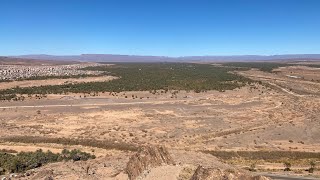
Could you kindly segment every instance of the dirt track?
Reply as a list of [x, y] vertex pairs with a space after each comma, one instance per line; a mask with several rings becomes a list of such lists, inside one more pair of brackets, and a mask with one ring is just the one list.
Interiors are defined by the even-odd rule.
[[[80, 138], [111, 139], [115, 138], [130, 143], [143, 144], [147, 143], [164, 144], [177, 148], [200, 150], [221, 149], [246, 150], [273, 149], [277, 150], [281, 149], [288, 150], [296, 147], [300, 150], [314, 150], [313, 146], [318, 146], [320, 142], [314, 135], [317, 124], [309, 123], [316, 120], [317, 116], [316, 109], [320, 104], [313, 102], [314, 98], [290, 96], [285, 92], [277, 92], [261, 88], [246, 87], [236, 91], [198, 93], [200, 94], [180, 92], [177, 98], [169, 98], [171, 94], [153, 95], [147, 92], [134, 92], [113, 96], [106, 94], [101, 94], [97, 97], [87, 98], [81, 98], [71, 95], [47, 97], [50, 100], [29, 100], [22, 102], [3, 103], [0, 107], [0, 120], [2, 124], [1, 136], [14, 136], [27, 135], [34, 136]], [[293, 98], [298, 98], [305, 103], [313, 103], [314, 110], [308, 108]], [[131, 95], [136, 94], [140, 97], [150, 96], [150, 98], [137, 99], [123, 98]], [[309, 129], [309, 134], [304, 134], [304, 129]], [[290, 139], [296, 139], [295, 143], [289, 143]], [[298, 143], [299, 141], [310, 142], [304, 144]]]

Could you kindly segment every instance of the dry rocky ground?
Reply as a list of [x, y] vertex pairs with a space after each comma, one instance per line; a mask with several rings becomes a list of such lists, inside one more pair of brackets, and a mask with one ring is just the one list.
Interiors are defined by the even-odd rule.
[[109, 81], [117, 78], [118, 77], [108, 76], [99, 76], [97, 77], [91, 77], [77, 78], [57, 79], [37, 80], [28, 80], [22, 81], [4, 82], [0, 82], [0, 89], [8, 89], [17, 87], [26, 87], [41, 86], [54, 85], [73, 84], [77, 83], [94, 82], [100, 82]]
[[[97, 159], [81, 162], [63, 162], [50, 164], [30, 172], [26, 179], [42, 179], [49, 175], [56, 179], [124, 179], [128, 178], [124, 171], [130, 158], [134, 153], [124, 147], [141, 147], [147, 145], [161, 145], [167, 147], [175, 163], [169, 163], [144, 171], [139, 178], [144, 179], [190, 179], [196, 170], [200, 173], [229, 175], [235, 177], [239, 170], [230, 171], [235, 166], [229, 166], [211, 155], [198, 152], [207, 150], [238, 151], [278, 150], [295, 151], [320, 152], [320, 84], [309, 79], [296, 79], [288, 76], [287, 72], [292, 71], [300, 75], [304, 73], [311, 74], [306, 70], [281, 68], [278, 73], [269, 73], [253, 70], [238, 73], [269, 85], [252, 84], [239, 89], [223, 92], [210, 91], [203, 93], [199, 93], [180, 91], [176, 94], [172, 92], [158, 92], [154, 94], [145, 92], [100, 93], [94, 96], [87, 94], [49, 95], [46, 99], [37, 100], [32, 98], [21, 102], [0, 102], [0, 149], [11, 149], [19, 151], [33, 151], [38, 148], [47, 149], [57, 152], [64, 148], [77, 148], [97, 155]], [[77, 140], [79, 145], [67, 145], [56, 138]], [[271, 169], [278, 164], [261, 162], [259, 169]], [[238, 167], [248, 166], [248, 164], [238, 162]]]
[[72, 180], [81, 179], [116, 179], [120, 180], [135, 179], [153, 180], [174, 179], [185, 180], [189, 179], [196, 180], [204, 180], [215, 179], [219, 180], [228, 179], [255, 180], [270, 180], [267, 177], [251, 175], [247, 172], [228, 165], [221, 162], [216, 158], [210, 155], [201, 153], [189, 152], [178, 150], [173, 150], [169, 152], [166, 148], [157, 146], [145, 146], [136, 153], [120, 152], [109, 154], [94, 160], [89, 160], [87, 161], [54, 163], [35, 169], [30, 170], [22, 174], [11, 174], [11, 178], [24, 180], [35, 179], [68, 179]]

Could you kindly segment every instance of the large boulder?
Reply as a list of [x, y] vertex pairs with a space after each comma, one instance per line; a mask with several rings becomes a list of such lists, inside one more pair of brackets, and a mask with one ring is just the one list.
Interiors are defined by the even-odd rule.
[[144, 171], [148, 169], [166, 164], [174, 164], [174, 161], [165, 147], [159, 146], [145, 146], [147, 147], [142, 147], [138, 152], [131, 157], [130, 158], [128, 163], [127, 164], [126, 171], [128, 175], [130, 180], [133, 180], [137, 178]]
[[40, 179], [49, 180], [53, 180], [53, 170], [41, 170], [43, 171], [39, 171], [33, 178], [34, 179]]
[[215, 168], [205, 168], [199, 165], [192, 177], [191, 180], [270, 180], [269, 178], [262, 176], [252, 176], [248, 174], [235, 170], [223, 170]]

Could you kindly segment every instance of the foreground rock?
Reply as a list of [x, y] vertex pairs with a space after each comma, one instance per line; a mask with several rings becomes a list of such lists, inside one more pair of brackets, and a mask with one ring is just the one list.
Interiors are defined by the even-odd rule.
[[[25, 180], [36, 179], [45, 179], [49, 180], [54, 179], [70, 179], [97, 180], [104, 179], [127, 180], [129, 179], [134, 180], [203, 180], [211, 179], [236, 180], [268, 180], [268, 178], [251, 176], [248, 172], [240, 170], [233, 166], [225, 164], [215, 157], [211, 155], [193, 151], [173, 150], [168, 151], [166, 148], [159, 146], [146, 146], [148, 147], [143, 147], [137, 152], [117, 151], [111, 150], [103, 156], [99, 156], [95, 159], [91, 159], [86, 161], [75, 161], [59, 162], [47, 164], [41, 167], [29, 170], [27, 172], [15, 175], [15, 179]], [[12, 175], [5, 175], [0, 177], [0, 179], [5, 176], [8, 180]]]
[[126, 171], [128, 175], [130, 180], [136, 179], [139, 175], [140, 177], [141, 173], [148, 169], [159, 166], [167, 164], [174, 164], [174, 161], [165, 147], [159, 146], [146, 146], [148, 147], [144, 147], [137, 152], [137, 153], [132, 156], [127, 164]]
[[233, 171], [224, 170], [213, 168], [205, 168], [199, 165], [192, 177], [191, 180], [234, 180], [270, 180], [269, 178], [262, 176], [253, 176], [237, 171], [231, 170]]

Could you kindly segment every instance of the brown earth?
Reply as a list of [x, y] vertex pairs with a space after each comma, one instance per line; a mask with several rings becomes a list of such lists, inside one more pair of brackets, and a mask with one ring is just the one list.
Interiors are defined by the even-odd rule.
[[211, 168], [205, 168], [199, 165], [195, 172], [191, 178], [191, 180], [214, 180], [212, 179], [219, 180], [231, 179], [244, 180], [269, 180], [269, 178], [261, 176], [254, 176], [246, 174], [246, 173], [234, 171], [228, 171], [219, 169]]
[[0, 89], [8, 89], [17, 87], [26, 87], [39, 86], [56, 85], [71, 84], [89, 82], [101, 82], [113, 80], [118, 78], [117, 77], [111, 76], [99, 76], [97, 77], [91, 77], [77, 78], [57, 79], [36, 80], [28, 80], [20, 81], [4, 82], [0, 82]]
[[[152, 180], [173, 179], [177, 179], [181, 180], [185, 179], [201, 179], [205, 180], [214, 179], [238, 179], [267, 180], [269, 179], [261, 176], [253, 176], [243, 170], [237, 169], [220, 162], [212, 156], [199, 153], [200, 154], [181, 151], [168, 151], [165, 147], [149, 146], [144, 147], [136, 153], [128, 153], [122, 152], [117, 154], [107, 155], [94, 160], [71, 162], [62, 162], [54, 163], [35, 169], [29, 170], [24, 173], [11, 175], [12, 179], [84, 179], [106, 179], [133, 180], [137, 179]], [[203, 158], [206, 158], [210, 165], [200, 166], [197, 167], [197, 161], [193, 161], [199, 154]], [[173, 164], [175, 160], [178, 164]]]
[[[65, 147], [70, 148], [76, 147], [92, 153], [92, 148], [99, 158], [85, 162], [71, 162], [50, 164], [40, 169], [53, 169], [61, 174], [57, 179], [65, 178], [70, 179], [94, 179], [93, 176], [97, 179], [104, 177], [117, 178], [123, 175], [120, 171], [124, 169], [133, 152], [124, 151], [124, 147], [139, 147], [143, 145], [164, 145], [169, 149], [178, 166], [167, 165], [154, 168], [144, 176], [145, 179], [156, 176], [160, 172], [172, 172], [167, 175], [178, 179], [182, 177], [190, 178], [198, 165], [206, 166], [214, 163], [219, 164], [217, 168], [228, 166], [210, 155], [198, 152], [206, 150], [242, 151], [276, 150], [316, 152], [320, 152], [320, 97], [319, 92], [320, 84], [307, 78], [294, 78], [286, 76], [287, 71], [293, 71], [295, 75], [311, 74], [309, 71], [291, 68], [290, 70], [282, 70], [277, 73], [268, 73], [255, 70], [236, 72], [242, 75], [260, 81], [266, 85], [254, 84], [238, 89], [224, 92], [210, 91], [202, 93], [179, 91], [176, 96], [171, 92], [166, 93], [159, 91], [155, 94], [144, 92], [100, 93], [94, 96], [81, 94], [50, 95], [45, 99], [36, 100], [32, 98], [22, 102], [0, 102], [0, 136], [2, 140], [0, 144], [0, 149], [27, 150], [33, 150], [38, 147], [59, 150]], [[257, 165], [261, 171], [276, 167], [281, 168], [281, 164], [272, 164], [261, 161]], [[62, 138], [76, 140], [79, 145], [68, 145], [63, 144], [55, 138]], [[90, 176], [84, 171], [88, 165], [94, 169], [95, 175]], [[250, 162], [243, 163], [239, 161], [234, 161], [239, 167], [248, 166]], [[34, 142], [34, 137], [41, 137], [41, 140]], [[110, 164], [104, 168], [106, 161]], [[305, 168], [309, 164], [304, 164]]]
[[166, 164], [171, 165], [175, 164], [174, 161], [168, 151], [165, 147], [149, 146], [145, 147], [141, 149], [129, 159], [129, 162], [127, 163], [126, 170], [125, 170], [128, 175], [130, 180], [133, 180], [140, 176], [144, 171], [149, 169], [150, 168], [160, 166]]

